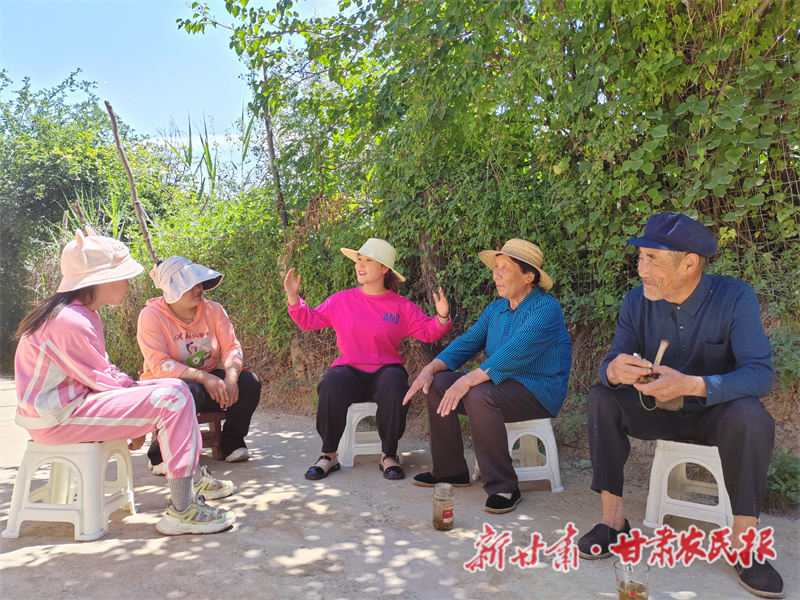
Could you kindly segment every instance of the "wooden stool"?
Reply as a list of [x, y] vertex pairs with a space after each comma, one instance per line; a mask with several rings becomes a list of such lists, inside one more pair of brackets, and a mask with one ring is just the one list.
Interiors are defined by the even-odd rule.
[[222, 426], [222, 421], [226, 419], [226, 413], [222, 411], [213, 412], [197, 413], [197, 420], [199, 425], [208, 424], [208, 429], [201, 431], [203, 440], [202, 448], [212, 448], [212, 455], [215, 460], [222, 460], [225, 458], [222, 454], [221, 442]]

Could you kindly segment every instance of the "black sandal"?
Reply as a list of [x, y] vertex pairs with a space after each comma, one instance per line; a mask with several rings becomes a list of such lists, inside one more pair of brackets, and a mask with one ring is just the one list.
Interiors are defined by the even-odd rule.
[[400, 458], [396, 455], [385, 455], [380, 461], [378, 465], [383, 474], [383, 477], [387, 479], [394, 480], [405, 479], [405, 474], [403, 468], [398, 465], [389, 466], [384, 468], [383, 461], [387, 458], [394, 458], [398, 463]]
[[[319, 466], [315, 465], [309, 468], [305, 474], [305, 478], [311, 480], [318, 480], [326, 478], [330, 472], [338, 471], [341, 467], [340, 463], [337, 460], [336, 464], [325, 469]], [[319, 457], [318, 461], [324, 459], [330, 463], [332, 459], [324, 454]]]

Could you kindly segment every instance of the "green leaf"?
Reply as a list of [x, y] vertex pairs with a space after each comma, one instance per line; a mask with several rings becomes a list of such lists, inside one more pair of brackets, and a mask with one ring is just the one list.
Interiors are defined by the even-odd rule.
[[667, 136], [668, 132], [668, 128], [666, 124], [662, 124], [654, 128], [651, 132], [651, 136], [654, 138], [662, 138]]

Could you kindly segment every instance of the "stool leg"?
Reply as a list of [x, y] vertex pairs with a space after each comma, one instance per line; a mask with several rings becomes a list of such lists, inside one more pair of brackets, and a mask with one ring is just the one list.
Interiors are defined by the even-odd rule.
[[74, 485], [75, 477], [71, 468], [62, 462], [54, 461], [51, 464], [49, 484], [50, 495], [48, 502], [54, 504], [72, 504], [74, 501], [74, 494], [76, 490]]
[[543, 432], [542, 440], [547, 452], [546, 460], [552, 475], [552, 492], [557, 494], [565, 490], [561, 483], [560, 472], [560, 465], [557, 446], [551, 426], [548, 431]]
[[211, 421], [209, 424], [209, 431], [212, 432], [213, 436], [216, 441], [215, 445], [212, 448], [212, 456], [214, 460], [222, 460], [226, 457], [223, 456], [221, 445], [221, 421]]
[[353, 467], [354, 463], [354, 455], [355, 434], [357, 427], [357, 422], [353, 424], [353, 410], [351, 406], [348, 410], [345, 429], [339, 443], [337, 451], [337, 457], [340, 463], [344, 467]]
[[104, 504], [105, 492], [104, 486], [105, 478], [105, 471], [107, 464], [102, 455], [102, 449], [99, 442], [92, 442], [92, 456], [87, 462], [93, 466], [84, 473], [77, 473], [79, 494], [81, 495], [81, 509], [80, 532], [76, 526], [75, 541], [86, 541], [99, 539], [107, 533], [107, 522], [105, 518]]
[[22, 463], [19, 468], [15, 480], [9, 514], [5, 530], [1, 534], [3, 538], [18, 538], [21, 521], [19, 518], [24, 502], [28, 497], [30, 492], [31, 478], [36, 469], [32, 473], [31, 468], [23, 459]]

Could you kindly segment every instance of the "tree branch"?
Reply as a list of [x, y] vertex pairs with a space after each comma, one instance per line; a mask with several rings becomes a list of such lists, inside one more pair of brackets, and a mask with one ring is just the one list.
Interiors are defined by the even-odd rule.
[[149, 230], [145, 221], [142, 207], [140, 201], [139, 203], [134, 177], [120, 140], [116, 117], [113, 109], [109, 101], [104, 102], [110, 117], [116, 147], [126, 173], [132, 197], [133, 207], [149, 254], [154, 263], [159, 262], [151, 241]]

